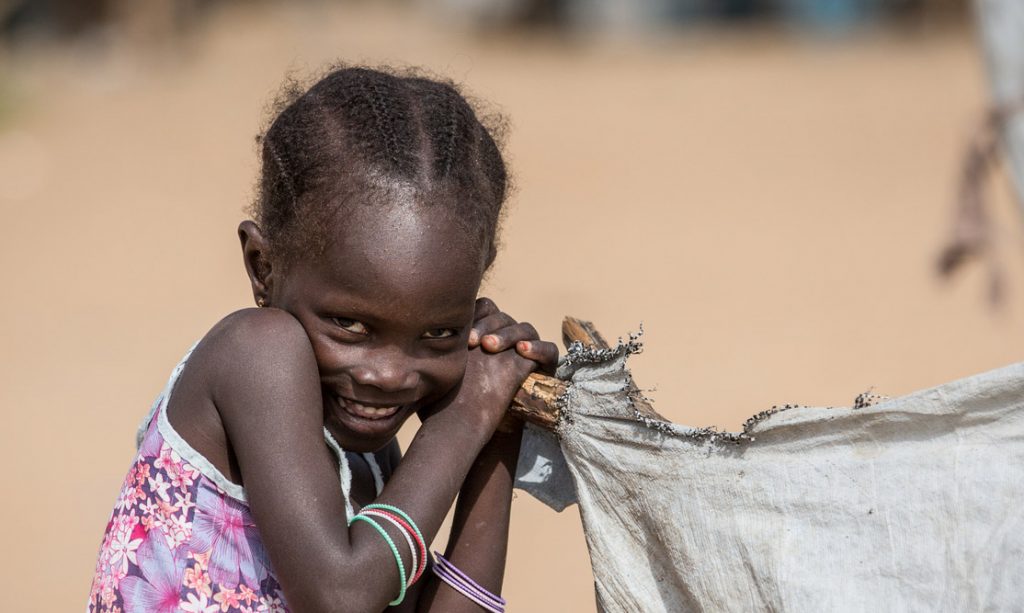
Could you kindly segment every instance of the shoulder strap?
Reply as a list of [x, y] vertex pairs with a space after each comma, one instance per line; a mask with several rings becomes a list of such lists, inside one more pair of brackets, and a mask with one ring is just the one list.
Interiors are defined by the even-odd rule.
[[354, 516], [354, 512], [350, 494], [352, 477], [351, 472], [346, 455], [344, 451], [337, 442], [325, 426], [324, 431], [325, 439], [329, 446], [338, 458], [339, 466], [339, 475], [342, 492], [346, 508], [346, 518], [349, 519]]
[[149, 410], [137, 429], [136, 434], [136, 450], [140, 448], [147, 431], [157, 411], [166, 398], [168, 398], [177, 380], [184, 368], [185, 364], [198, 344], [198, 340], [188, 350], [176, 366], [164, 388], [154, 401]]
[[372, 453], [365, 453], [362, 454], [370, 468], [374, 479], [376, 494], [379, 496], [382, 492], [384, 486], [384, 482], [382, 472], [374, 454]]

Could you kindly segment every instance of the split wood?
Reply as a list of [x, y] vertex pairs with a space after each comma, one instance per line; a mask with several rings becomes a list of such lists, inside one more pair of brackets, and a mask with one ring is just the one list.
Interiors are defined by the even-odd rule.
[[[558, 400], [566, 391], [569, 384], [555, 377], [534, 373], [527, 378], [514, 398], [509, 411], [532, 423], [548, 430], [553, 430], [558, 420]], [[567, 316], [562, 323], [563, 342], [567, 348], [575, 341], [602, 349], [608, 349], [609, 345], [591, 322]], [[635, 393], [634, 400], [634, 408], [642, 415], [658, 420], [665, 421], [640, 394], [635, 385], [630, 383], [630, 391]]]

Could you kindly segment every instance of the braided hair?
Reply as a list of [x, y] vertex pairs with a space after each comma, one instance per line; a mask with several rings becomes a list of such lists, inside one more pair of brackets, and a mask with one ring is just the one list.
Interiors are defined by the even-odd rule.
[[503, 129], [500, 118], [479, 116], [453, 83], [416, 74], [361, 67], [336, 67], [306, 90], [294, 83], [288, 84], [274, 106], [277, 115], [257, 141], [261, 149], [261, 170], [252, 212], [274, 255], [286, 261], [296, 256], [322, 252], [328, 241], [328, 221], [343, 207], [355, 201], [373, 205], [385, 205], [394, 189], [412, 189], [426, 206], [442, 206], [450, 219], [462, 226], [479, 245], [486, 269], [495, 258], [498, 226], [509, 180], [498, 142]]

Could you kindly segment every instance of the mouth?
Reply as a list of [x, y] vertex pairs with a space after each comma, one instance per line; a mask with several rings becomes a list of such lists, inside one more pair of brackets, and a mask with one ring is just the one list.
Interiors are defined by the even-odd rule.
[[336, 396], [336, 401], [343, 411], [352, 416], [361, 419], [375, 421], [383, 421], [395, 415], [402, 409], [404, 405], [384, 405], [376, 403], [370, 404], [341, 396]]

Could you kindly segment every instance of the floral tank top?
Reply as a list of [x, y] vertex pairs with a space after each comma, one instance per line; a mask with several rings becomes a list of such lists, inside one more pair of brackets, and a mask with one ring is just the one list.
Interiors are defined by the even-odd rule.
[[[103, 538], [87, 607], [87, 613], [168, 613], [180, 611], [200, 613], [254, 612], [283, 613], [289, 610], [249, 510], [244, 488], [230, 481], [204, 457], [196, 451], [172, 428], [165, 412], [171, 392], [188, 359], [191, 349], [175, 370], [140, 427], [137, 437], [138, 452], [123, 484]], [[353, 512], [350, 496], [351, 476], [346, 455], [325, 428], [325, 440], [338, 457], [341, 484], [349, 517]], [[383, 476], [372, 454], [363, 454], [372, 471], [378, 495], [383, 487]]]

